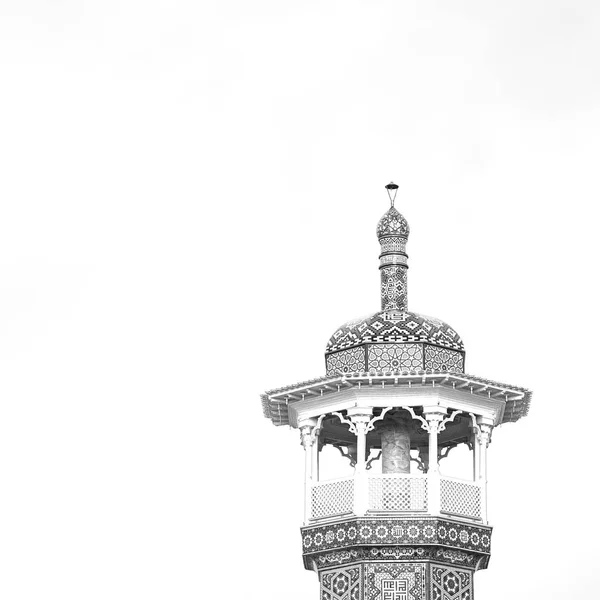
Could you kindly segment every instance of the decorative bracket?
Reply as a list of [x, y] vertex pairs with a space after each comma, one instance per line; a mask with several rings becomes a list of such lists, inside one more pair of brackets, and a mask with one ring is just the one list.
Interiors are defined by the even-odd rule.
[[445, 458], [449, 455], [450, 451], [458, 446], [458, 443], [453, 443], [455, 444], [451, 444], [440, 450], [438, 461], [438, 462]]
[[334, 447], [339, 451], [343, 458], [345, 458], [349, 460], [351, 468], [356, 466], [356, 459], [355, 455], [353, 455], [349, 448], [350, 447], [335, 445], [332, 447]]
[[424, 473], [426, 472], [426, 466], [420, 456], [415, 458], [413, 457], [410, 458], [410, 461], [416, 463], [418, 470], [419, 470]]
[[446, 424], [452, 422], [458, 414], [462, 413], [464, 411], [459, 410], [455, 410], [448, 418], [444, 419], [440, 422], [438, 431], [441, 432], [445, 430]]
[[422, 428], [427, 432], [429, 432], [430, 428], [429, 424], [427, 420], [421, 416], [416, 414], [413, 408], [409, 406], [402, 406], [398, 408], [400, 408], [405, 410], [410, 413], [411, 417], [415, 420], [419, 420], [422, 424]]
[[320, 433], [321, 428], [323, 420], [328, 415], [324, 414], [323, 414], [319, 416], [319, 417], [316, 424], [312, 430], [310, 435], [313, 442], [314, 442], [317, 437]]
[[383, 420], [385, 416], [393, 407], [390, 406], [383, 409], [381, 413], [377, 416], [370, 420], [366, 428], [367, 433], [373, 430], [375, 427], [374, 423], [379, 420]]
[[380, 451], [379, 449], [378, 454], [367, 460], [365, 469], [368, 470], [372, 469], [371, 468], [371, 464], [376, 461], [381, 457], [382, 453], [381, 449]]
[[490, 431], [484, 431], [481, 426], [477, 422], [477, 418], [473, 413], [469, 413], [470, 418], [471, 416], [472, 426], [474, 431], [478, 442], [481, 444], [485, 438], [486, 447], [490, 445], [491, 439], [491, 433], [492, 429], [490, 426]]
[[346, 417], [341, 413], [337, 412], [333, 412], [332, 415], [337, 416], [340, 420], [343, 423], [348, 425], [349, 427], [350, 432], [355, 434], [356, 436], [357, 434], [357, 429], [355, 423]]

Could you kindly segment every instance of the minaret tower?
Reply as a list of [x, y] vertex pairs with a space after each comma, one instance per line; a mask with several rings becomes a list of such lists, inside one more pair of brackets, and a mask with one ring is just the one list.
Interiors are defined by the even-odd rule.
[[[336, 330], [325, 348], [325, 377], [266, 392], [262, 397], [264, 413], [274, 424], [298, 428], [305, 455], [305, 504], [302, 543], [305, 568], [316, 571], [320, 581], [320, 600], [473, 600], [473, 573], [488, 566], [492, 529], [487, 518], [487, 453], [494, 427], [526, 416], [532, 394], [528, 390], [465, 374], [465, 348], [457, 332], [441, 320], [410, 312], [407, 303], [407, 261], [406, 246], [410, 231], [406, 220], [393, 205], [398, 186], [392, 183], [386, 187], [392, 204], [376, 226], [380, 246], [381, 310], [365, 318], [350, 321]], [[440, 471], [440, 462], [453, 447], [467, 445], [472, 455], [472, 477], [462, 480]], [[340, 450], [340, 468], [347, 459], [354, 470], [349, 475], [323, 480], [319, 473], [320, 456], [330, 447]]]

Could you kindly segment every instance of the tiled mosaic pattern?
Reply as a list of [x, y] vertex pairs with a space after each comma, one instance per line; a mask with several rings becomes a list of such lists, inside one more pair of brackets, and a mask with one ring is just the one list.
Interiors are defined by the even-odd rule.
[[393, 207], [391, 207], [383, 216], [378, 223], [377, 230], [378, 239], [384, 236], [401, 236], [405, 238], [409, 237], [410, 229], [408, 223], [403, 215], [400, 214], [398, 210]]
[[425, 350], [425, 354], [424, 369], [441, 372], [464, 372], [464, 355], [460, 352], [437, 347], [427, 346]]
[[361, 571], [360, 567], [356, 566], [350, 568], [324, 572], [320, 573], [321, 591], [321, 600], [362, 600], [361, 585]]
[[313, 557], [319, 569], [361, 561], [421, 561], [426, 560], [466, 567], [474, 569], [478, 566], [484, 569], [487, 557], [469, 551], [452, 549], [436, 546], [409, 546], [400, 545], [396, 546], [378, 546], [358, 547], [321, 553]]
[[473, 595], [472, 572], [464, 570], [449, 568], [444, 566], [431, 565], [430, 590], [430, 600], [473, 600]]
[[[425, 565], [420, 563], [397, 563], [371, 563], [364, 566], [364, 574], [365, 600], [425, 600]], [[394, 591], [406, 591], [404, 598], [389, 594]]]
[[464, 351], [464, 345], [457, 332], [444, 322], [434, 318], [410, 312], [390, 311], [383, 311], [362, 319], [352, 321], [339, 328], [330, 339], [326, 348], [326, 354], [366, 343], [398, 342], [402, 343], [413, 342], [422, 342], [453, 350]]
[[403, 266], [394, 266], [382, 267], [380, 271], [381, 277], [381, 309], [384, 311], [407, 311], [407, 268]]
[[365, 350], [363, 346], [360, 346], [332, 354], [326, 356], [326, 370], [327, 374], [340, 374], [358, 372], [363, 372], [367, 370], [365, 359]]
[[369, 370], [390, 370], [394, 371], [401, 370], [415, 370], [423, 368], [423, 346], [418, 344], [373, 344], [367, 346], [368, 366]]
[[364, 545], [437, 545], [489, 554], [491, 543], [491, 528], [431, 517], [419, 519], [376, 519], [360, 518], [332, 524], [302, 528], [303, 554], [310, 554], [334, 549]]
[[380, 239], [381, 249], [382, 253], [387, 253], [391, 252], [395, 253], [404, 254], [406, 253], [406, 238], [393, 236], [395, 237], [385, 237]]
[[382, 343], [380, 344], [366, 344], [335, 352], [326, 355], [326, 374], [330, 375], [365, 372], [370, 371], [417, 371], [425, 369], [431, 372], [454, 373], [464, 373], [464, 356], [463, 352], [417, 343]]

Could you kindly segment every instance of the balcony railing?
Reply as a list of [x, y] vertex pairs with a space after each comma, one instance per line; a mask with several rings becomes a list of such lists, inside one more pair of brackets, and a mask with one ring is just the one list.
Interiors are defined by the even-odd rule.
[[324, 481], [313, 484], [310, 490], [310, 521], [313, 522], [353, 515], [380, 514], [440, 514], [478, 521], [482, 521], [482, 509], [483, 495], [480, 483], [438, 476], [392, 474], [394, 475], [368, 475]]

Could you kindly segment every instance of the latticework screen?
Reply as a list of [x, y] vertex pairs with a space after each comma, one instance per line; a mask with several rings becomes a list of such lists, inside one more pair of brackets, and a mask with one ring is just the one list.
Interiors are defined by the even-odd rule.
[[443, 478], [441, 479], [440, 500], [440, 507], [442, 512], [472, 518], [481, 518], [481, 490], [478, 484], [469, 482], [462, 482]]
[[369, 476], [369, 510], [378, 511], [425, 511], [427, 507], [427, 482], [425, 478], [396, 475]]
[[311, 492], [311, 518], [316, 519], [330, 517], [353, 512], [354, 496], [354, 478], [349, 478], [341, 480], [319, 483], [312, 487]]

